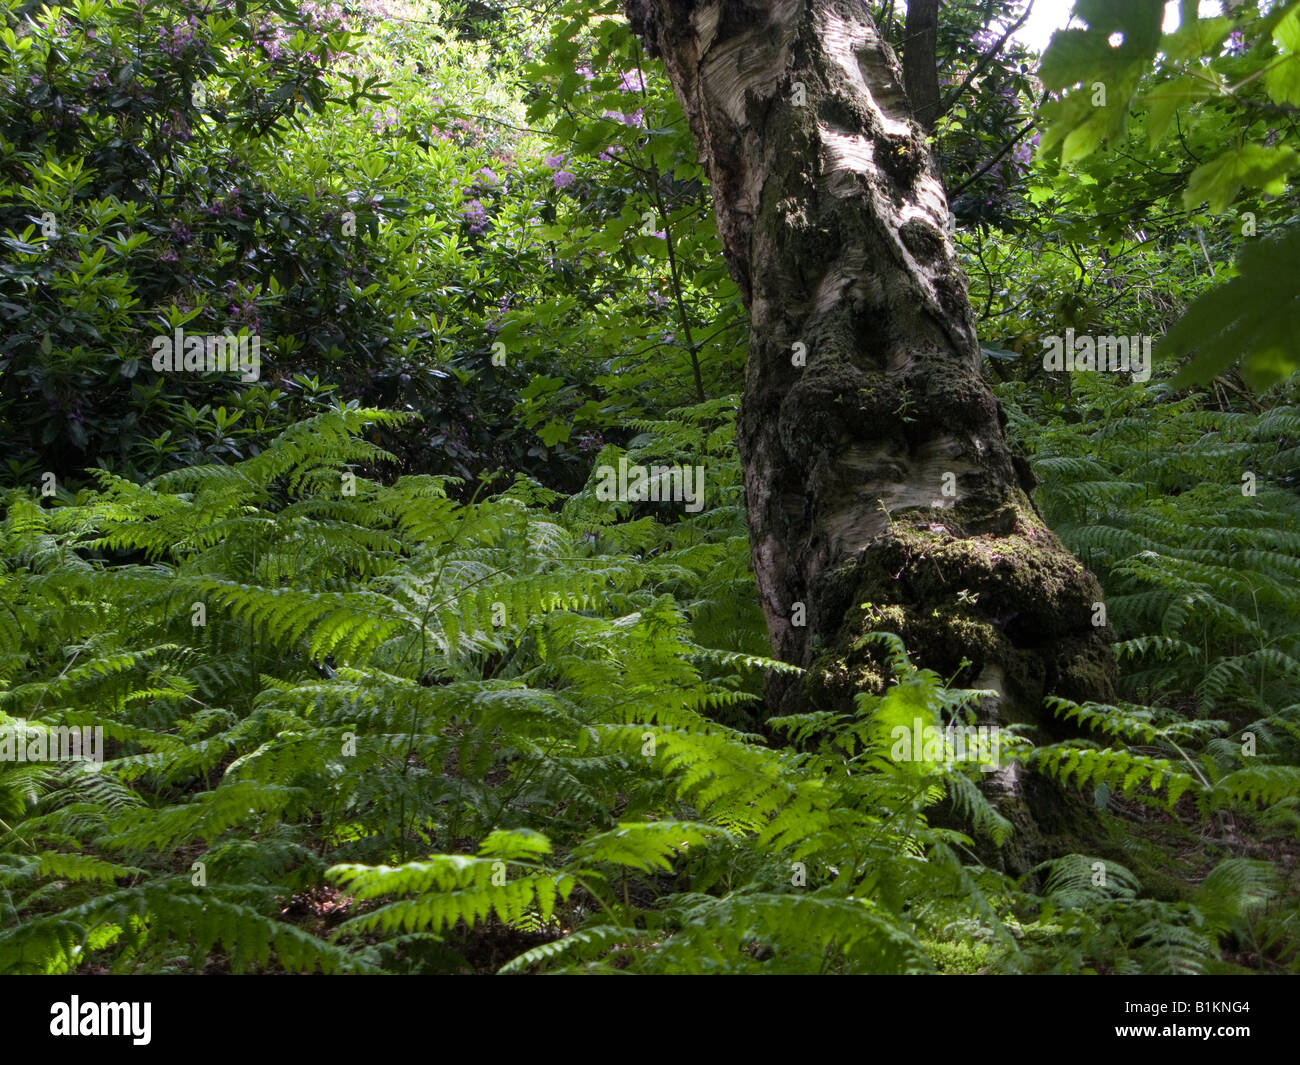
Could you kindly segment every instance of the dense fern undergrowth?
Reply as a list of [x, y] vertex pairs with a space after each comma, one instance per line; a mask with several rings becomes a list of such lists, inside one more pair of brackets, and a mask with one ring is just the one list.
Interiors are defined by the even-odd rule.
[[[0, 815], [0, 973], [1240, 973], [1300, 971], [1300, 411], [1293, 382], [1258, 397], [1075, 374], [1065, 395], [1013, 360], [1024, 333], [996, 284], [1037, 292], [1042, 316], [1085, 264], [1068, 236], [1048, 232], [1023, 268], [1013, 239], [986, 227], [966, 243], [983, 335], [1003, 338], [1000, 398], [1040, 483], [1035, 498], [1047, 521], [1101, 580], [1122, 674], [1117, 705], [1052, 703], [1077, 738], [1042, 747], [1012, 728], [999, 755], [1078, 793], [1097, 813], [1095, 838], [1016, 879], [995, 858], [1013, 830], [987, 797], [980, 765], [929, 750], [892, 758], [897, 726], [972, 724], [981, 695], [915, 665], [895, 634], [871, 633], [891, 681], [858, 697], [854, 713], [768, 718], [761, 695], [772, 661], [752, 578], [734, 426], [746, 333], [681, 114], [609, 4], [560, 4], [566, 23], [537, 27], [525, 13], [476, 22], [461, 5], [249, 5], [255, 16], [105, 4], [39, 9], [8, 0], [1, 175], [21, 207], [0, 206], [7, 258], [0, 293], [15, 323], [0, 342], [0, 430], [13, 443], [0, 493]], [[140, 337], [192, 321], [265, 332], [268, 376], [251, 387], [150, 377]], [[608, 501], [594, 469], [627, 462], [706, 467], [708, 492], [700, 508]], [[101, 761], [30, 758], [78, 728], [102, 730]], [[49, 118], [53, 84], [85, 107], [64, 125]], [[1171, 241], [1151, 261], [1187, 270], [1186, 241]], [[53, 214], [68, 239], [42, 245], [33, 218]], [[1114, 311], [1135, 329], [1152, 326], [1150, 302]], [[225, 65], [245, 46], [256, 61], [239, 81]], [[153, 117], [174, 109], [171, 148]], [[1007, 275], [979, 290], [989, 262]]]
[[[862, 972], [1220, 970], [1227, 949], [1286, 964], [1296, 910], [1276, 903], [1288, 871], [1239, 841], [1246, 823], [1295, 838], [1295, 704], [1276, 708], [1293, 672], [1282, 548], [1295, 504], [1268, 498], [1250, 527], [1274, 529], [1280, 549], [1239, 582], [1206, 563], [1192, 587], [1159, 576], [1204, 548], [1187, 514], [1162, 541], [1157, 513], [1133, 530], [1107, 522], [1105, 491], [1134, 491], [1159, 462], [1070, 484], [1108, 486], [1061, 493], [1082, 520], [1066, 529], [1080, 546], [1108, 544], [1124, 653], [1145, 661], [1131, 679], [1148, 703], [1057, 708], [1090, 729], [1090, 739], [1010, 753], [1081, 787], [1137, 827], [1128, 866], [1083, 854], [1051, 861], [1036, 893], [974, 860], [971, 835], [928, 825], [925, 811], [946, 796], [970, 819], [970, 833], [998, 843], [1009, 827], [983, 797], [969, 763], [891, 761], [892, 725], [955, 720], [976, 697], [911, 664], [898, 639], [882, 634], [895, 684], [845, 719], [818, 713], [766, 723], [790, 742], [772, 745], [754, 731], [759, 676], [779, 664], [733, 647], [756, 642], [760, 620], [743, 597], [747, 548], [737, 499], [671, 525], [645, 517], [600, 524], [589, 492], [562, 499], [522, 477], [484, 501], [452, 502], [444, 477], [379, 478], [385, 458], [364, 432], [400, 416], [344, 407], [291, 427], [255, 459], [176, 471], [140, 485], [106, 473], [74, 502], [49, 508], [20, 493], [5, 500], [0, 710], [30, 731], [101, 724], [107, 753], [103, 763], [1, 765], [4, 929], [0, 951], [5, 972], [252, 970], [355, 972], [612, 970]], [[724, 404], [680, 412], [676, 441], [646, 433], [639, 460], [680, 447], [729, 453]], [[1198, 663], [1203, 704], [1159, 699], [1182, 656]], [[1180, 838], [1186, 890], [1152, 892], [1135, 869], [1150, 867], [1167, 887], [1180, 875], [1157, 855]], [[1244, 614], [1236, 598], [1251, 593], [1271, 609]], [[1257, 735], [1254, 759], [1241, 756], [1241, 732]], [[1205, 500], [1207, 526], [1231, 503]], [[708, 637], [734, 625], [725, 647]]]

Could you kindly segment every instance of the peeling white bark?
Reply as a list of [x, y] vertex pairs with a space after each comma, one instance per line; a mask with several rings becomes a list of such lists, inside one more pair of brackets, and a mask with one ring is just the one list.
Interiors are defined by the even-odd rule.
[[[957, 682], [985, 681], [999, 692], [990, 712], [1031, 721], [1048, 690], [1078, 698], [1105, 698], [1110, 660], [1104, 634], [1091, 627], [1091, 605], [1101, 591], [1042, 525], [1021, 486], [1002, 433], [997, 404], [979, 372], [980, 352], [965, 286], [946, 227], [948, 206], [922, 130], [911, 121], [896, 58], [872, 25], [864, 0], [624, 0], [635, 27], [663, 59], [709, 171], [722, 246], [750, 313], [751, 343], [738, 430], [756, 580], [776, 656], [810, 669], [802, 683], [777, 678], [768, 686], [771, 713], [795, 713], [814, 705], [851, 705], [864, 601], [889, 606], [918, 662], [950, 677], [965, 658], [973, 665]], [[806, 628], [789, 623], [796, 601], [807, 608]], [[806, 351], [806, 366], [791, 361], [796, 344]], [[997, 786], [1018, 787], [1005, 773]]]
[[[859, 591], [845, 586], [877, 558], [902, 559], [871, 599], [899, 597], [903, 582], [933, 602], [904, 604], [929, 617], [946, 602], [948, 580], [975, 586], [989, 563], [982, 540], [1004, 537], [1002, 557], [1041, 549], [1053, 579], [1080, 569], [1037, 522], [1004, 442], [996, 402], [979, 373], [980, 352], [965, 287], [945, 225], [949, 209], [924, 136], [910, 116], [897, 59], [873, 27], [863, 0], [625, 0], [635, 22], [664, 60], [711, 175], [720, 236], [751, 317], [751, 347], [739, 430], [756, 576], [776, 654], [808, 667], [817, 653], [811, 635], [831, 647]], [[911, 544], [914, 533], [949, 547], [949, 573], [934, 581]], [[1090, 619], [1082, 616], [1039, 626], [1079, 640]], [[806, 602], [811, 620], [805, 629], [788, 624], [793, 602]], [[1079, 604], [1096, 589], [1085, 573], [1066, 597]], [[807, 351], [806, 366], [791, 363], [797, 345]], [[961, 656], [948, 639], [941, 650]]]

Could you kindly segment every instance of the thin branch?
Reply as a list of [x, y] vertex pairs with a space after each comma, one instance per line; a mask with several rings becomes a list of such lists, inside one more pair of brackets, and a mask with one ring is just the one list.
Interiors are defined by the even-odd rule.
[[949, 202], [968, 187], [991, 170], [1005, 155], [1029, 133], [1035, 128], [1035, 123], [1032, 119], [984, 165], [959, 186], [948, 194]]
[[1012, 35], [1025, 23], [1033, 9], [1034, 0], [1030, 0], [1024, 12], [1019, 19], [976, 64], [957, 88], [941, 101], [936, 121], [946, 115], [961, 97], [969, 86], [991, 63]]

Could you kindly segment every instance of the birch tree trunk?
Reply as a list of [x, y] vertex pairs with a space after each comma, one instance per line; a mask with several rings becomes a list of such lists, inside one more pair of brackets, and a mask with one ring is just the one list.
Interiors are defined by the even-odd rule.
[[[864, 0], [625, 0], [629, 19], [651, 53], [661, 56], [707, 165], [724, 250], [751, 316], [751, 340], [737, 437], [744, 471], [754, 570], [776, 657], [807, 668], [806, 679], [769, 683], [772, 713], [851, 708], [854, 693], [884, 684], [879, 660], [855, 642], [871, 630], [901, 634], [916, 661], [961, 685], [997, 690], [982, 712], [994, 723], [1045, 723], [1042, 698], [1050, 692], [1081, 700], [1111, 697], [1114, 671], [1107, 630], [1092, 625], [1099, 584], [1045, 526], [1027, 494], [1033, 483], [1004, 440], [1005, 417], [982, 374], [974, 318], [947, 228], [948, 208], [922, 132], [909, 113], [897, 58], [873, 26]], [[1035, 858], [1063, 805], [1059, 794], [1010, 770], [996, 775], [1002, 808], [1020, 828], [1021, 850], [1008, 864], [1019, 869]]]

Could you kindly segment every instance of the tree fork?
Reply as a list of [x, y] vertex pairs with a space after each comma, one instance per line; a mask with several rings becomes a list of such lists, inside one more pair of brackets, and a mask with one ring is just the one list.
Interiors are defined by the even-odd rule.
[[[624, 0], [628, 18], [651, 54], [661, 56], [708, 170], [724, 252], [750, 314], [751, 338], [737, 435], [745, 481], [753, 566], [775, 656], [807, 669], [804, 679], [773, 678], [767, 696], [773, 714], [851, 708], [853, 694], [885, 684], [877, 657], [854, 645], [870, 630], [891, 630], [903, 637], [916, 662], [964, 686], [997, 690], [981, 713], [990, 724], [1029, 723], [1051, 737], [1043, 696], [1111, 700], [1115, 674], [1109, 630], [1092, 624], [1100, 585], [1049, 531], [1028, 495], [1033, 480], [1004, 441], [1005, 416], [980, 370], [981, 354], [966, 286], [947, 230], [948, 206], [922, 130], [910, 113], [897, 58], [876, 29], [862, 0]], [[1064, 807], [1062, 795], [1017, 778], [1014, 767], [991, 781], [1021, 838], [1007, 865], [1019, 872], [1038, 858]]]

